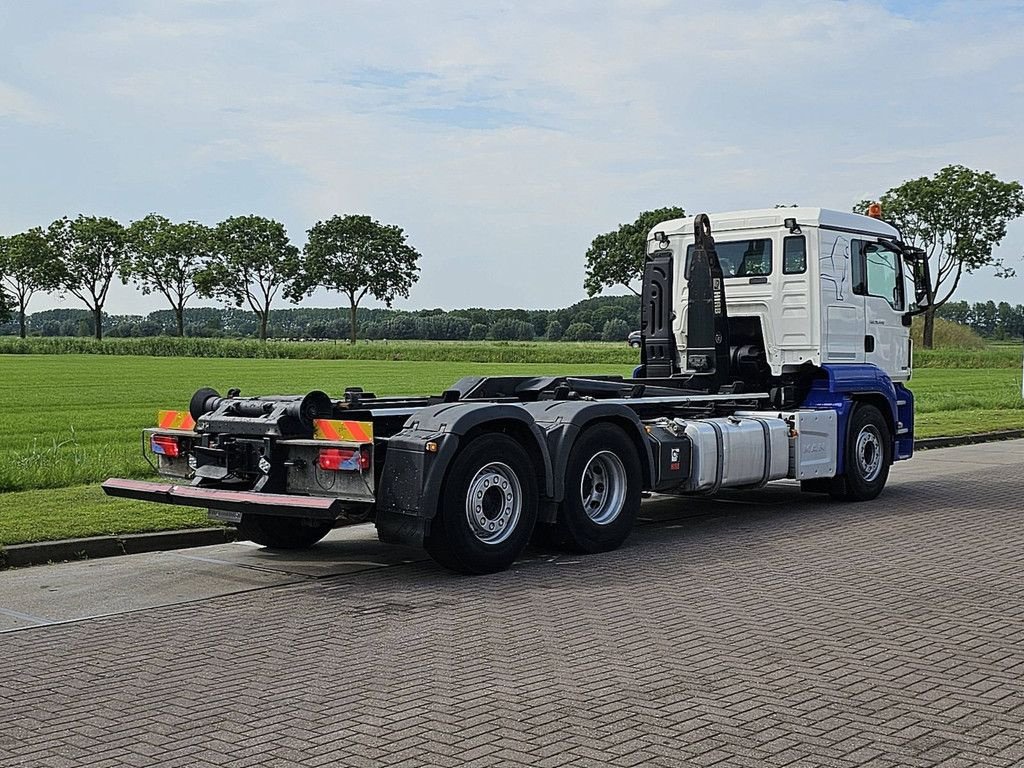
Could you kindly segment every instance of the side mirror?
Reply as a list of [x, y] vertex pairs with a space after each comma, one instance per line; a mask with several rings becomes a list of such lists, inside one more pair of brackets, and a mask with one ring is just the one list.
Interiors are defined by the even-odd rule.
[[925, 311], [931, 304], [931, 285], [929, 264], [926, 252], [920, 248], [901, 244], [901, 252], [905, 263], [908, 267], [914, 283], [915, 293], [914, 308], [910, 314], [919, 314]]

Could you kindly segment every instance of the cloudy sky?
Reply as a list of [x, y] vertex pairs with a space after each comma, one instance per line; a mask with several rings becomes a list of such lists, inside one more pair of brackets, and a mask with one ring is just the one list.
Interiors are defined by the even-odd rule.
[[[310, 225], [335, 213], [363, 213], [403, 227], [422, 256], [422, 278], [404, 307], [561, 306], [582, 298], [583, 255], [593, 236], [656, 206], [679, 204], [694, 213], [795, 203], [839, 208], [955, 162], [1007, 179], [1024, 179], [1024, 2], [804, 1], [719, 3], [636, 0], [617, 2], [311, 2], [208, 0], [92, 3], [0, 0], [0, 232], [11, 233], [79, 211], [129, 221], [151, 212], [212, 223], [233, 214], [257, 213], [281, 219], [300, 246]], [[988, 272], [967, 280], [961, 298], [1024, 301], [1024, 276], [1001, 282]], [[107, 311], [124, 314], [160, 308], [160, 301], [120, 287], [112, 292]], [[1000, 250], [1024, 272], [1024, 222], [1017, 222]], [[312, 304], [339, 305], [338, 296], [317, 295]], [[76, 305], [46, 298], [32, 308]]]

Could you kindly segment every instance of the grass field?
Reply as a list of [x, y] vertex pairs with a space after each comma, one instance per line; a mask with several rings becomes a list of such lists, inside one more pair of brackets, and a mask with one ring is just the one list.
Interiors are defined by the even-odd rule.
[[[438, 393], [463, 375], [515, 373], [630, 373], [634, 352], [628, 363], [582, 365], [578, 362], [502, 363], [431, 361], [182, 358], [96, 355], [0, 355], [0, 490], [0, 544], [73, 536], [205, 525], [205, 512], [103, 498], [94, 483], [109, 476], [145, 476], [151, 472], [141, 455], [140, 430], [153, 424], [159, 408], [185, 409], [193, 390], [209, 385], [223, 391], [236, 385], [246, 394], [300, 393], [319, 388], [337, 396], [346, 386], [360, 386], [380, 394]], [[1015, 366], [991, 367], [979, 358], [973, 367], [952, 358], [950, 368], [917, 368], [911, 386], [917, 398], [917, 436], [926, 437], [1024, 427], [1019, 347], [996, 348], [999, 355], [1016, 358]], [[560, 344], [536, 345], [559, 350]]]
[[639, 354], [624, 343], [580, 342], [420, 341], [361, 341], [354, 345], [344, 341], [308, 342], [276, 341], [261, 342], [245, 339], [174, 338], [162, 336], [146, 338], [108, 338], [99, 343], [90, 338], [36, 337], [23, 340], [12, 337], [0, 337], [0, 354], [79, 354], [125, 356], [273, 359], [357, 360], [494, 363], [613, 364], [636, 366]]
[[439, 393], [463, 375], [517, 373], [629, 373], [629, 366], [532, 364], [359, 361], [120, 357], [80, 355], [48, 355], [40, 356], [0, 356], [0, 460], [0, 492], [75, 485], [99, 480], [114, 475], [143, 477], [150, 470], [141, 455], [140, 430], [153, 425], [160, 408], [186, 409], [192, 393], [204, 385], [223, 391], [238, 386], [244, 395], [302, 393], [319, 388], [339, 397], [345, 386], [359, 386], [379, 394]]
[[[344, 342], [321, 342], [259, 341], [244, 339], [179, 338], [160, 336], [146, 338], [110, 338], [97, 342], [91, 338], [33, 337], [24, 340], [13, 337], [0, 337], [0, 355], [11, 354], [50, 355], [81, 354], [111, 356], [189, 357], [208, 358], [418, 361], [429, 362], [589, 364], [636, 366], [639, 354], [622, 342], [570, 342], [416, 341], [360, 342], [354, 345]], [[1021, 368], [1021, 346], [1020, 342], [989, 344], [980, 348], [939, 348], [932, 350], [915, 348], [915, 368]]]
[[916, 423], [915, 433], [917, 437], [952, 436], [1005, 429], [1024, 428], [1024, 400], [1021, 396], [1021, 369], [917, 369], [909, 386], [915, 396]]

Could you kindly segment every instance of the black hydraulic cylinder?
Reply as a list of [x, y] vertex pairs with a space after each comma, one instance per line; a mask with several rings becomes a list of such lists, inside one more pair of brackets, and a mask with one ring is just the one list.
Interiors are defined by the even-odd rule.
[[687, 278], [688, 290], [686, 368], [707, 380], [710, 392], [724, 383], [729, 373], [729, 337], [723, 275], [711, 231], [709, 217], [705, 214], [699, 214], [694, 221], [694, 247], [689, 259]]
[[667, 378], [678, 372], [677, 359], [677, 349], [672, 324], [675, 315], [673, 309], [673, 254], [671, 250], [661, 250], [651, 255], [645, 265], [641, 309], [642, 345], [641, 356], [646, 378]]

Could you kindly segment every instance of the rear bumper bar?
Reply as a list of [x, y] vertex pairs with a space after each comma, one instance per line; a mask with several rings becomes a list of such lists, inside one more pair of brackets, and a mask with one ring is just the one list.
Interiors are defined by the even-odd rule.
[[268, 514], [284, 516], [335, 519], [340, 513], [341, 500], [332, 498], [237, 491], [112, 478], [101, 484], [106, 495], [161, 503], [199, 507], [251, 514]]

